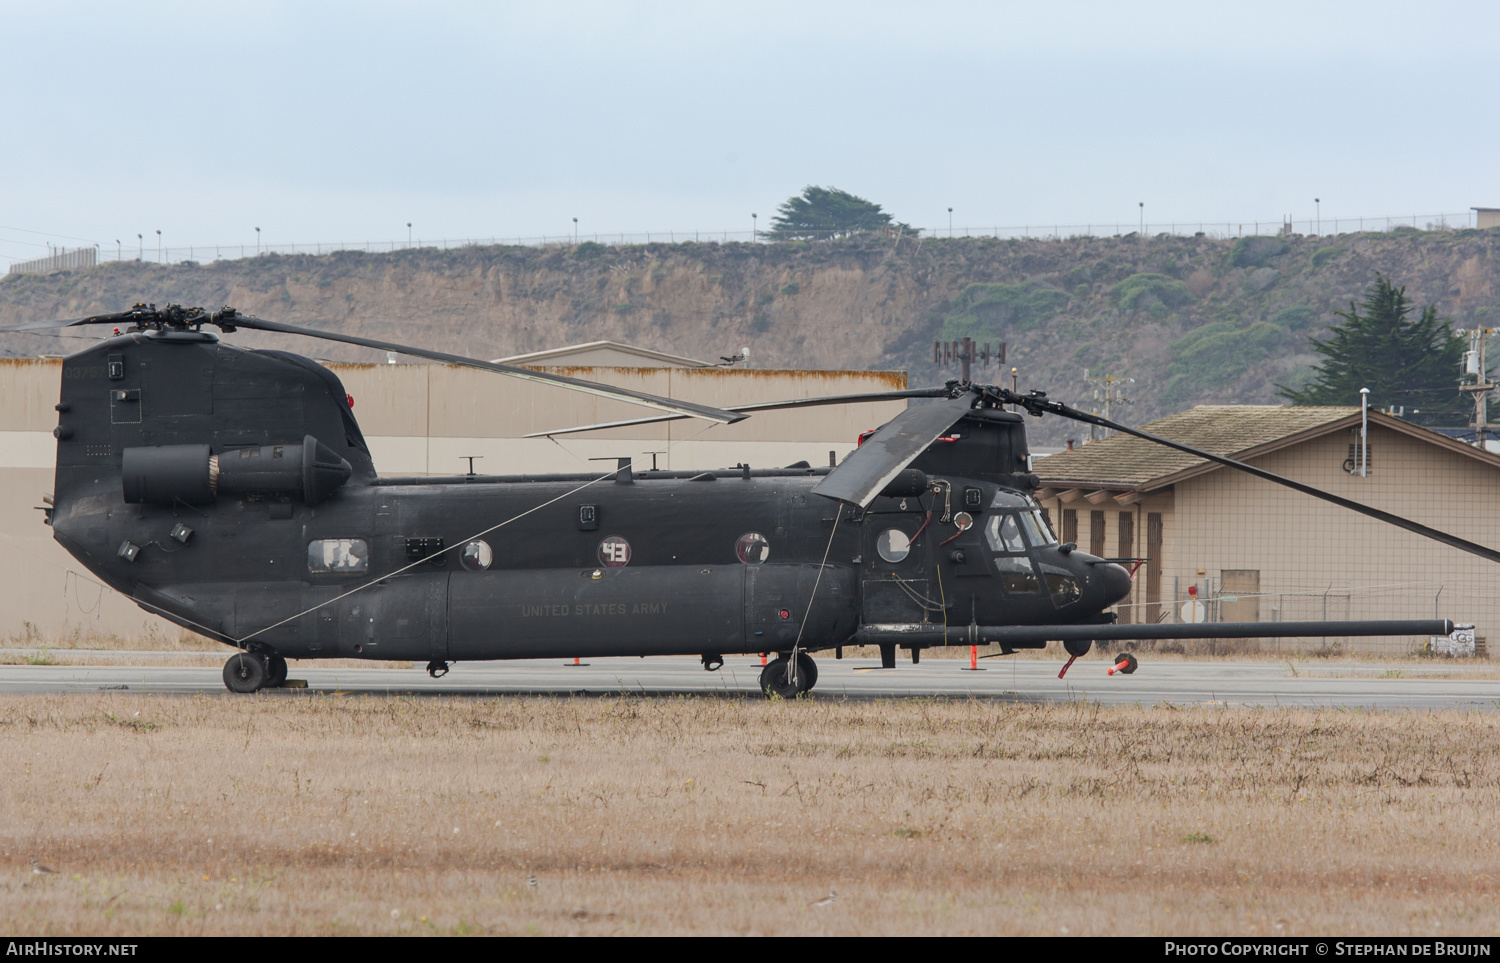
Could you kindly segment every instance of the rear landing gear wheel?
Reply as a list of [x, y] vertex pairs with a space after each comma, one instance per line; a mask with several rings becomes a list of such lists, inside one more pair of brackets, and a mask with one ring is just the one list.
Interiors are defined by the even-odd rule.
[[253, 693], [267, 684], [269, 673], [265, 661], [257, 654], [246, 652], [240, 652], [230, 657], [223, 670], [223, 676], [226, 687], [233, 692], [243, 694]]
[[289, 670], [286, 659], [278, 655], [270, 655], [265, 658], [268, 672], [268, 677], [264, 687], [272, 688], [282, 686], [286, 681]]
[[767, 664], [762, 670], [760, 677], [761, 688], [769, 696], [779, 696], [785, 699], [791, 699], [812, 689], [817, 680], [817, 668], [813, 659], [804, 653], [798, 653], [796, 681], [786, 679], [790, 659], [786, 656], [780, 656]]

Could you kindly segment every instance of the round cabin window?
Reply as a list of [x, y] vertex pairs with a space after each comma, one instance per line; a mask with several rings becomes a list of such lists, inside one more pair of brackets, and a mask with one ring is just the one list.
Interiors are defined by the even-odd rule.
[[599, 545], [598, 555], [600, 563], [607, 568], [622, 567], [628, 564], [631, 558], [631, 546], [624, 537], [613, 535], [604, 539]]
[[885, 530], [877, 538], [877, 551], [881, 558], [888, 563], [895, 563], [904, 560], [910, 552], [910, 538], [902, 531], [894, 528]]
[[756, 532], [749, 532], [739, 537], [736, 548], [737, 557], [743, 564], [758, 564], [766, 561], [769, 556], [769, 540], [763, 535]]
[[493, 553], [491, 548], [484, 540], [475, 540], [467, 543], [463, 548], [460, 555], [460, 560], [463, 568], [472, 571], [483, 571], [489, 568], [493, 560]]

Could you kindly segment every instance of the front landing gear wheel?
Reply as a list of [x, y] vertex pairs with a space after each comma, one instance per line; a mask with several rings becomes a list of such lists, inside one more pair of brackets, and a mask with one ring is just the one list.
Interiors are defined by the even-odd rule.
[[264, 687], [274, 688], [282, 686], [286, 681], [289, 672], [288, 665], [285, 659], [278, 655], [270, 655], [265, 658], [268, 672], [268, 677]]
[[817, 668], [813, 659], [804, 653], [798, 653], [796, 681], [786, 679], [789, 661], [787, 656], [781, 656], [768, 663], [762, 670], [760, 677], [761, 688], [769, 696], [779, 696], [785, 699], [791, 699], [812, 689], [817, 680]]
[[242, 652], [230, 657], [223, 670], [223, 676], [226, 687], [232, 692], [244, 694], [252, 693], [265, 686], [269, 677], [267, 665], [259, 655], [247, 652]]

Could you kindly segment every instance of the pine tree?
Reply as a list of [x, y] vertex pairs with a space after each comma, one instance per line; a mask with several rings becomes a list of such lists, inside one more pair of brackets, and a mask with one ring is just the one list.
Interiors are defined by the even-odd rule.
[[790, 198], [778, 207], [778, 214], [766, 236], [776, 240], [811, 239], [825, 239], [865, 231], [888, 229], [912, 230], [909, 225], [894, 222], [890, 214], [883, 211], [880, 205], [835, 188], [807, 186], [801, 194]]
[[1398, 287], [1379, 274], [1360, 306], [1351, 302], [1348, 311], [1334, 312], [1342, 321], [1332, 328], [1327, 339], [1313, 339], [1311, 348], [1325, 359], [1315, 367], [1315, 376], [1300, 390], [1278, 385], [1278, 393], [1296, 405], [1358, 405], [1361, 388], [1370, 388], [1370, 407], [1405, 406], [1410, 420], [1427, 425], [1465, 425], [1469, 405], [1457, 389], [1459, 369], [1465, 342], [1453, 333], [1447, 320], [1438, 318], [1435, 307], [1427, 305], [1415, 319], [1410, 318], [1413, 309], [1405, 295], [1405, 286]]

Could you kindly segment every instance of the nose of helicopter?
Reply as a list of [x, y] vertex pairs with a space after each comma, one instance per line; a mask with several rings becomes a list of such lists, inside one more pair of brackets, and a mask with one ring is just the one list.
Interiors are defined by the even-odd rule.
[[1124, 599], [1131, 593], [1131, 583], [1129, 574], [1121, 565], [1111, 563], [1093, 565], [1093, 578], [1095, 589], [1104, 599], [1103, 604], [1106, 608]]

